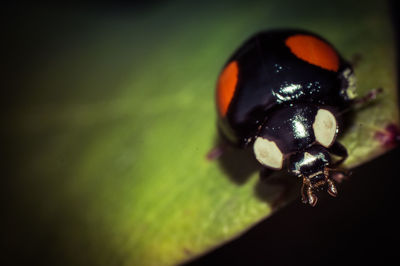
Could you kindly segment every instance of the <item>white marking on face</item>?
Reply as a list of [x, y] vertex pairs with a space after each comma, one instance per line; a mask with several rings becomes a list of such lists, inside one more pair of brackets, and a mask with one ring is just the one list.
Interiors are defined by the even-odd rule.
[[283, 160], [283, 154], [278, 147], [275, 142], [259, 137], [257, 137], [253, 147], [256, 159], [263, 165], [272, 168], [276, 169], [280, 169], [282, 168]]
[[314, 134], [316, 139], [319, 143], [325, 147], [328, 147], [332, 145], [336, 137], [337, 131], [337, 124], [335, 116], [329, 111], [325, 109], [319, 109], [315, 118], [313, 125]]

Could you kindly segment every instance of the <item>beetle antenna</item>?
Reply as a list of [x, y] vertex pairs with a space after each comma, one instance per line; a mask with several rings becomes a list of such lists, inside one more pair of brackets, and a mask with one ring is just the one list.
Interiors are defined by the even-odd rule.
[[363, 105], [375, 99], [376, 99], [377, 95], [383, 92], [383, 88], [374, 88], [376, 89], [371, 89], [368, 93], [363, 96], [364, 97], [356, 98], [354, 101], [353, 106], [347, 108], [338, 113], [338, 116], [340, 116], [350, 111], [350, 110], [359, 108]]
[[351, 171], [347, 170], [348, 169], [333, 168], [325, 167], [324, 171], [324, 175], [329, 178], [334, 180], [337, 183], [341, 183], [342, 181], [346, 179], [352, 174]]

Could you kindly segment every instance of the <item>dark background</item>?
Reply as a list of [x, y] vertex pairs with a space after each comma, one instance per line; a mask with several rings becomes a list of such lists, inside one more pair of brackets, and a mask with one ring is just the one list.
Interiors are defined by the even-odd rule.
[[[281, 209], [271, 217], [252, 228], [242, 236], [187, 264], [191, 266], [204, 265], [340, 265], [381, 264], [396, 264], [398, 256], [399, 226], [398, 209], [398, 169], [400, 160], [400, 148], [396, 149], [377, 159], [354, 170], [351, 179], [341, 185], [338, 198], [334, 200], [327, 197], [322, 197], [317, 206], [312, 208], [303, 204], [298, 200]], [[146, 2], [138, 0], [134, 3], [119, 1], [112, 5], [113, 13], [133, 6], [145, 9], [151, 8], [157, 1]], [[399, 5], [398, 1], [391, 1], [392, 19], [396, 30], [397, 48], [399, 52], [400, 28]], [[6, 101], [7, 97], [19, 97], [11, 92], [2, 92], [2, 106], [12, 104], [12, 101]], [[12, 258], [1, 258], [0, 265], [14, 265]], [[23, 256], [24, 250], [13, 251]], [[37, 262], [26, 262], [34, 266]], [[109, 5], [98, 7], [108, 9]], [[399, 66], [400, 57], [396, 59]], [[2, 16], [5, 21], [8, 16]], [[18, 64], [12, 66], [18, 68]]]

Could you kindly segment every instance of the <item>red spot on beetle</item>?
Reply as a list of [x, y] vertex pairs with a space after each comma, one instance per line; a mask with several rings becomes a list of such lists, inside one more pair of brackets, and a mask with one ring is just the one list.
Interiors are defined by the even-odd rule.
[[384, 147], [388, 149], [393, 148], [399, 144], [400, 142], [400, 130], [398, 126], [394, 124], [390, 124], [382, 131], [377, 131], [374, 136], [375, 139], [379, 141], [382, 145]]
[[285, 43], [289, 48], [294, 55], [303, 60], [309, 63], [320, 67], [327, 70], [338, 72], [340, 59], [337, 53], [329, 44], [322, 40], [314, 36], [302, 34], [296, 34], [286, 39]]
[[221, 116], [225, 116], [228, 110], [229, 105], [233, 98], [236, 87], [238, 80], [239, 67], [237, 61], [232, 61], [224, 68], [218, 80], [217, 89], [217, 105]]

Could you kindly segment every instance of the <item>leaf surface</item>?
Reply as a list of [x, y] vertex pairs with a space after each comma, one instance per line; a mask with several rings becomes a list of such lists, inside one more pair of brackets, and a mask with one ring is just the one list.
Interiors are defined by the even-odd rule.
[[[24, 21], [31, 21], [16, 31], [23, 48], [20, 53], [36, 52], [26, 59], [27, 66], [19, 83], [21, 92], [6, 114], [12, 121], [5, 130], [12, 150], [10, 167], [13, 173], [10, 183], [11, 193], [16, 200], [10, 206], [16, 219], [30, 236], [26, 246], [29, 251], [39, 242], [47, 242], [46, 257], [53, 262], [78, 265], [170, 265], [189, 260], [239, 235], [256, 223], [272, 214], [274, 210], [271, 206], [283, 189], [279, 186], [259, 183], [258, 166], [250, 152], [233, 151], [217, 161], [207, 161], [205, 155], [215, 145], [217, 137], [214, 91], [217, 76], [226, 59], [246, 38], [260, 30], [280, 28], [302, 28], [318, 33], [331, 42], [347, 59], [358, 53], [363, 57], [355, 70], [358, 81], [357, 93], [362, 96], [373, 88], [383, 87], [384, 91], [375, 102], [357, 111], [352, 124], [340, 139], [351, 154], [344, 166], [353, 167], [372, 159], [388, 150], [376, 137], [377, 132], [384, 132], [388, 124], [398, 125], [393, 35], [386, 5], [378, 1], [325, 1], [273, 1], [255, 2], [227, 1], [198, 3], [171, 1], [142, 11], [132, 7], [123, 10], [72, 10], [35, 8], [27, 13]], [[287, 200], [299, 196], [296, 185]]]

